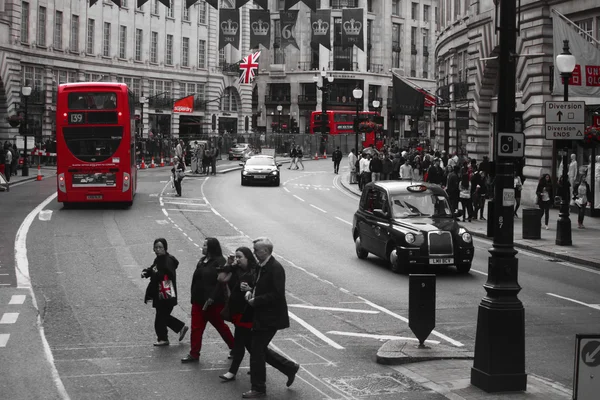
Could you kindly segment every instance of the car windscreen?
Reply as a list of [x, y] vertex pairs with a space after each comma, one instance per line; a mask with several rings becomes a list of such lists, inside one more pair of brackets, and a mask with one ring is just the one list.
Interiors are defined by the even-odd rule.
[[109, 109], [113, 110], [116, 109], [117, 103], [117, 97], [115, 92], [76, 92], [68, 94], [68, 109], [72, 110], [95, 109]]
[[254, 165], [252, 166], [258, 165], [269, 166], [273, 166], [275, 165], [273, 159], [255, 158], [251, 158], [246, 161], [246, 165]]
[[70, 152], [77, 158], [82, 161], [93, 162], [99, 162], [104, 161], [113, 155], [120, 144], [123, 137], [123, 127], [117, 126], [106, 127], [106, 126], [88, 126], [84, 127], [67, 127], [63, 128], [63, 136], [66, 144]]
[[395, 218], [420, 217], [451, 217], [452, 213], [446, 197], [441, 195], [435, 195], [428, 191], [416, 192], [392, 195], [392, 213]]

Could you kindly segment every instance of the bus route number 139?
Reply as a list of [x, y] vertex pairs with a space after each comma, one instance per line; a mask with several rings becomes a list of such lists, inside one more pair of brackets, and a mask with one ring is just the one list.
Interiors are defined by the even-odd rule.
[[69, 123], [72, 124], [81, 124], [85, 122], [84, 119], [84, 114], [82, 113], [69, 113]]

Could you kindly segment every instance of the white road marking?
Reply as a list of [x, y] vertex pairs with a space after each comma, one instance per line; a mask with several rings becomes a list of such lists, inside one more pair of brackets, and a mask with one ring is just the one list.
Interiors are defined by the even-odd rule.
[[344, 223], [351, 226], [352, 224], [352, 223], [345, 220], [341, 218], [336, 216], [335, 218]]
[[471, 269], [471, 272], [474, 272], [485, 276], [489, 275], [487, 273], [473, 269]]
[[37, 311], [37, 320], [36, 324], [40, 335], [45, 355], [49, 365], [51, 374], [59, 395], [62, 400], [71, 400], [64, 386], [56, 368], [53, 355], [47, 340], [45, 336], [43, 324], [41, 320], [41, 313], [38, 307], [34, 291], [33, 291], [29, 274], [29, 268], [26, 242], [28, 230], [39, 212], [57, 197], [57, 193], [55, 192], [30, 212], [24, 220], [16, 234], [15, 243], [15, 266], [17, 281], [17, 287], [28, 289], [34, 309]]
[[355, 313], [374, 314], [379, 314], [379, 311], [372, 310], [350, 309], [344, 308], [326, 307], [316, 306], [301, 304], [288, 304], [288, 307], [301, 308], [318, 310], [335, 311]]
[[333, 181], [333, 185], [337, 190], [356, 201], [356, 200], [360, 197], [352, 193], [349, 193], [348, 190], [342, 187], [340, 182], [341, 176], [337, 175], [339, 176], [335, 176]]
[[328, 212], [312, 204], [310, 204], [310, 206], [324, 213], [326, 213]]
[[551, 296], [565, 300], [578, 304], [588, 307], [593, 309], [600, 310], [600, 305], [592, 304], [590, 304], [577, 300], [566, 297], [551, 293], [546, 293], [550, 296]]
[[[407, 323], [409, 322], [408, 318], [399, 315], [387, 309], [361, 297], [362, 296], [356, 296], [367, 304], [395, 318]], [[438, 332], [434, 330], [432, 334], [458, 347], [464, 347], [464, 344]]]
[[186, 209], [167, 209], [165, 210], [172, 211], [190, 212], [194, 212], [209, 213], [213, 211], [205, 209], [204, 210]]
[[287, 187], [284, 186], [283, 189], [289, 193], [290, 193], [290, 192], [289, 188], [288, 190]]
[[163, 208], [162, 207], [162, 211], [164, 215], [168, 217], [168, 215], [167, 211]]
[[164, 201], [165, 204], [183, 205], [192, 206], [198, 206], [203, 207], [207, 205], [205, 204], [199, 204], [191, 202], [172, 201]]
[[24, 304], [24, 303], [26, 299], [26, 295], [12, 295], [9, 304]]
[[316, 336], [326, 343], [338, 350], [345, 349], [343, 347], [327, 337], [327, 336], [303, 320], [298, 317], [294, 314], [288, 311], [290, 317]]
[[296, 195], [294, 195], [292, 196], [303, 202], [305, 202], [305, 200]]
[[0, 347], [6, 347], [8, 340], [9, 340], [10, 334], [0, 334]]
[[19, 313], [4, 313], [0, 319], [0, 324], [12, 324], [16, 323], [17, 319], [18, 319]]
[[[382, 341], [385, 340], [397, 340], [414, 341], [418, 342], [419, 340], [417, 338], [396, 336], [390, 335], [382, 335], [362, 333], [346, 332], [334, 331], [330, 331], [326, 333], [328, 334], [342, 336], [368, 338]], [[439, 344], [441, 342], [430, 340], [426, 340], [425, 343], [435, 344]]]
[[157, 224], [161, 225], [165, 225], [170, 223], [169, 222], [165, 220], [156, 220]]

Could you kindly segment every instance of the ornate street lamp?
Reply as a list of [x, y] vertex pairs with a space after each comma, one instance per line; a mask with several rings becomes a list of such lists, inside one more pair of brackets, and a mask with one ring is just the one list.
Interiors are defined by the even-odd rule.
[[22, 131], [21, 133], [24, 137], [24, 157], [22, 169], [22, 176], [29, 176], [28, 155], [28, 150], [27, 146], [28, 142], [27, 139], [27, 135], [28, 105], [28, 99], [32, 92], [32, 88], [27, 82], [21, 89], [21, 93], [24, 98], [24, 120], [21, 126]]
[[[569, 216], [569, 204], [570, 190], [568, 179], [568, 147], [563, 150], [562, 164], [563, 162], [562, 181], [562, 192], [559, 216], [557, 223], [556, 239], [555, 241], [556, 245], [567, 246], [572, 245], [572, 241], [571, 222]], [[556, 57], [556, 66], [563, 80], [564, 90], [563, 100], [568, 102], [568, 88], [569, 82], [576, 65], [576, 60], [569, 50], [569, 40], [564, 40], [563, 52]]]
[[354, 88], [352, 93], [356, 103], [355, 127], [355, 145], [356, 153], [358, 156], [359, 150], [358, 143], [359, 143], [358, 139], [359, 135], [359, 127], [360, 121], [359, 117], [360, 107], [360, 101], [362, 100], [363, 94], [363, 90], [357, 85], [355, 89]]
[[282, 104], [277, 106], [278, 116], [278, 132], [280, 133], [282, 132], [281, 125], [281, 116], [283, 108]]
[[[328, 77], [324, 67], [320, 73], [320, 77], [316, 75], [312, 78], [318, 87], [316, 88], [322, 92], [322, 105], [321, 128], [322, 140], [326, 137], [327, 133], [327, 126], [328, 122], [327, 113], [327, 103], [331, 89], [331, 84], [334, 80], [334, 77], [330, 75]], [[322, 84], [319, 87], [319, 81]]]

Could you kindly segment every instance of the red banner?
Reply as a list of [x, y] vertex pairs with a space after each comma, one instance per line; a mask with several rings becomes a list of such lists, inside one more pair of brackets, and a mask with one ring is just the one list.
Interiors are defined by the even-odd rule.
[[192, 113], [193, 111], [194, 99], [194, 95], [191, 95], [174, 102], [173, 108], [173, 112], [178, 113]]

